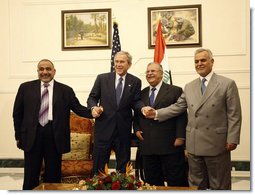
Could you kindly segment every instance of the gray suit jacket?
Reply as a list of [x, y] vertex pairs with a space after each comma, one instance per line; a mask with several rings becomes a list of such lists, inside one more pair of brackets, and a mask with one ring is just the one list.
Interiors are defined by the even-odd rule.
[[237, 87], [234, 81], [225, 77], [217, 75], [214, 72], [209, 82], [204, 95], [201, 94], [201, 81], [199, 78], [194, 80], [186, 85], [183, 93], [176, 103], [168, 107], [158, 110], [158, 115], [157, 117], [160, 122], [178, 115], [188, 108], [188, 124], [186, 128], [186, 148], [188, 152], [196, 155], [207, 156], [215, 156], [225, 151], [225, 147], [226, 143], [232, 143], [239, 144], [240, 139], [241, 119], [241, 109], [239, 96]]

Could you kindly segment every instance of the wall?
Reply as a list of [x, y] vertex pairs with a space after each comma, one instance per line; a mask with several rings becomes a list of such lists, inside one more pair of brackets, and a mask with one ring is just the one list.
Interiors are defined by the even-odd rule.
[[[147, 86], [144, 73], [147, 63], [153, 60], [154, 49], [148, 49], [148, 30], [147, 7], [153, 7], [198, 4], [202, 4], [202, 43], [204, 48], [209, 48], [213, 51], [215, 60], [214, 68], [215, 72], [234, 79], [238, 86], [241, 99], [243, 120], [240, 146], [232, 154], [232, 161], [250, 161], [250, 14], [249, 0], [216, 0], [212, 1], [204, 0], [156, 0], [131, 0], [127, 1], [121, 0], [0, 0], [0, 19], [1, 23], [0, 38], [1, 45], [0, 50], [1, 63], [0, 82], [0, 114], [1, 118], [0, 129], [0, 159], [23, 158], [23, 153], [15, 147], [14, 133], [12, 121], [12, 112], [15, 96], [20, 83], [37, 78], [36, 69], [37, 62], [43, 58], [51, 59], [55, 64], [57, 70], [55, 79], [72, 86], [81, 102], [84, 105], [97, 74], [110, 71], [110, 61], [111, 49], [95, 50], [61, 51], [61, 10], [111, 8], [113, 16], [119, 24], [119, 30], [122, 49], [130, 52], [133, 56], [133, 65], [129, 71], [143, 80], [143, 87]], [[193, 54], [196, 48], [167, 48], [169, 65], [171, 69], [174, 84], [183, 87], [189, 81], [197, 77], [193, 63]]]

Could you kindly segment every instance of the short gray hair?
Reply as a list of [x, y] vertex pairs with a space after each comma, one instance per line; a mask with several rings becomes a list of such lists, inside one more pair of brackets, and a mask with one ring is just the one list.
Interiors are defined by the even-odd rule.
[[211, 59], [213, 59], [213, 55], [210, 49], [200, 48], [196, 50], [194, 55], [198, 55], [196, 54], [206, 51], [208, 53], [208, 57]]
[[130, 64], [131, 66], [132, 62], [132, 57], [130, 53], [125, 51], [120, 51], [116, 53], [114, 59], [115, 61], [115, 57], [118, 55], [126, 55], [128, 59], [128, 64]]
[[163, 68], [161, 64], [156, 62], [150, 62], [147, 66], [147, 67], [153, 64], [155, 64], [159, 66], [159, 70], [163, 72]]

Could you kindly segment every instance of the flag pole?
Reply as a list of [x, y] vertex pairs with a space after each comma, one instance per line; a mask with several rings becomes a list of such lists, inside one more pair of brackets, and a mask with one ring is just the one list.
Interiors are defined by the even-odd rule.
[[169, 70], [170, 83], [170, 85], [173, 85], [171, 73], [171, 70]]

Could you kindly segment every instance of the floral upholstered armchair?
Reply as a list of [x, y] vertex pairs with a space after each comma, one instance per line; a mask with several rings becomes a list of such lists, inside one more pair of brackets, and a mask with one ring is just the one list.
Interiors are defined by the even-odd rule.
[[84, 178], [90, 176], [92, 172], [93, 163], [92, 156], [92, 152], [94, 133], [94, 121], [91, 119], [81, 117], [71, 112], [70, 117], [71, 144], [71, 151], [62, 155], [62, 183], [74, 183], [79, 182], [79, 180]]

